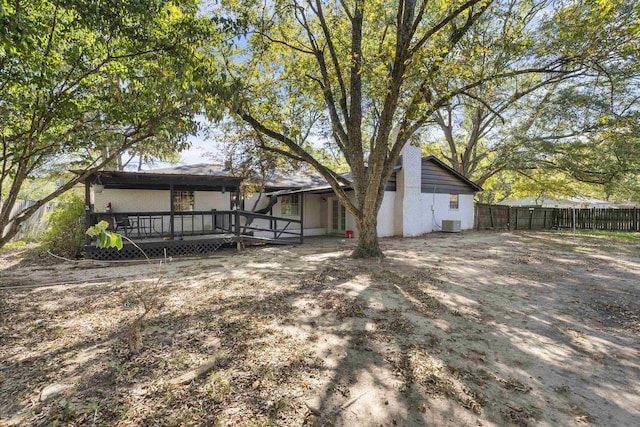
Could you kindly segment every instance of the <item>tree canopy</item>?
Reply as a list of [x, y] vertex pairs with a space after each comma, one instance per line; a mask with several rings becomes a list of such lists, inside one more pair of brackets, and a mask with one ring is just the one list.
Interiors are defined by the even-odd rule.
[[[137, 153], [171, 152], [185, 148], [187, 136], [198, 126], [193, 116], [201, 109], [202, 101], [195, 76], [203, 59], [197, 49], [205, 39], [211, 44], [220, 39], [220, 33], [210, 19], [200, 18], [198, 2], [191, 0], [166, 0], [108, 2], [88, 0], [67, 1], [41, 0], [25, 2], [3, 0], [0, 4], [0, 129], [2, 140], [0, 155], [0, 198], [3, 202], [0, 212], [0, 247], [17, 232], [21, 223], [43, 204], [80, 182], [93, 171], [106, 166], [126, 150]], [[47, 176], [52, 171], [73, 169], [83, 171], [76, 175], [68, 175], [61, 186], [41, 197], [36, 204], [10, 218], [10, 212], [22, 187], [29, 178]]]
[[[502, 106], [509, 106], [539, 87], [582, 75], [587, 70], [593, 70], [603, 58], [598, 49], [614, 41], [617, 34], [611, 25], [624, 5], [620, 2], [511, 0], [507, 1], [462, 1], [442, 2], [407, 0], [393, 2], [365, 1], [281, 0], [267, 3], [227, 1], [225, 12], [245, 19], [250, 29], [246, 40], [228, 60], [224, 78], [227, 83], [217, 88], [232, 112], [263, 137], [260, 143], [263, 148], [310, 164], [326, 178], [342, 203], [355, 216], [359, 231], [357, 256], [381, 256], [376, 234], [377, 216], [386, 182], [404, 145], [419, 137], [428, 125], [435, 124], [446, 110], [465, 100], [474, 100], [491, 115], [500, 118]], [[328, 142], [339, 150], [352, 173], [352, 181], [347, 181], [314, 154], [309, 140]], [[316, 120], [312, 138], [302, 138], [304, 129], [311, 119]], [[343, 190], [342, 183], [353, 189], [353, 199]], [[619, 34], [630, 34], [630, 28], [623, 28]]]
[[[607, 186], [605, 193], [639, 167], [634, 160], [639, 159], [637, 118], [640, 89], [638, 85], [640, 39], [637, 30], [638, 12], [636, 2], [620, 1], [616, 2], [554, 2], [553, 18], [538, 24], [537, 39], [519, 43], [527, 46], [527, 55], [571, 49], [574, 53], [582, 51], [582, 66], [572, 74], [539, 76], [532, 75], [515, 83], [511, 78], [491, 82], [476, 89], [472, 96], [458, 96], [436, 114], [436, 125], [428, 128], [427, 152], [439, 155], [448, 161], [459, 172], [483, 185], [489, 180], [487, 188], [504, 183], [504, 179], [490, 180], [494, 175], [507, 171], [516, 171], [529, 178], [537, 177], [538, 182], [563, 182], [563, 185], [551, 185], [554, 191], [563, 191], [570, 195], [576, 185], [570, 185], [566, 179]], [[523, 53], [510, 49], [488, 57], [483, 67], [501, 67], [506, 57], [518, 58]], [[542, 179], [536, 170], [555, 177], [551, 181]], [[476, 31], [484, 35], [488, 30], [479, 26]], [[528, 14], [529, 26], [537, 21]], [[520, 33], [530, 39], [533, 34]]]

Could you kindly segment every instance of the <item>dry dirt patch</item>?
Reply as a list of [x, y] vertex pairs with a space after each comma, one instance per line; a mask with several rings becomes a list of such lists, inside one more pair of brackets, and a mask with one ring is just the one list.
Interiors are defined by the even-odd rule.
[[[386, 260], [349, 260], [352, 242], [320, 238], [302, 246], [253, 248], [239, 253], [232, 251], [201, 259], [177, 259], [167, 265], [158, 287], [153, 284], [163, 268], [142, 263], [42, 263], [36, 258], [3, 252], [0, 259], [0, 425], [275, 425], [414, 426], [569, 425], [634, 426], [640, 424], [640, 329], [640, 251], [638, 243], [621, 243], [582, 237], [574, 244], [558, 233], [469, 233], [461, 235], [433, 235], [412, 239], [382, 239]], [[143, 301], [155, 301], [140, 328], [141, 349], [131, 345], [131, 325], [143, 311]]]

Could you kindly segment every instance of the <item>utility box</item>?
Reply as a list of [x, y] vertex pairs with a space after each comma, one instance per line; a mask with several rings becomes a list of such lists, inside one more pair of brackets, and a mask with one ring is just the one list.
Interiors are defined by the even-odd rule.
[[443, 220], [442, 223], [442, 231], [444, 232], [457, 233], [461, 232], [461, 221], [459, 220]]

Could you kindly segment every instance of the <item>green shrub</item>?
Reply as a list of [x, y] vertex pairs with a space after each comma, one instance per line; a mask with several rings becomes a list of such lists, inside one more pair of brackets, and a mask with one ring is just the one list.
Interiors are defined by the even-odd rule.
[[46, 232], [44, 233], [42, 242], [45, 247], [55, 254], [69, 258], [77, 258], [81, 256], [85, 240], [85, 218], [84, 201], [79, 197], [74, 195], [62, 202], [60, 206], [55, 209], [48, 218], [49, 224]]

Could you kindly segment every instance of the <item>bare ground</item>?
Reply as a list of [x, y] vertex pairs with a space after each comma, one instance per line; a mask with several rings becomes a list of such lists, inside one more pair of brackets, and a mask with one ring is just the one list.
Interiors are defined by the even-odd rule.
[[[640, 425], [640, 242], [621, 243], [599, 238], [579, 237], [575, 244], [569, 235], [556, 233], [468, 233], [461, 235], [433, 235], [412, 239], [382, 239], [386, 260], [363, 261], [347, 258], [354, 242], [320, 238], [302, 246], [253, 248], [241, 252], [227, 251], [208, 258], [174, 260], [165, 266], [143, 263], [65, 262], [36, 256], [30, 251], [0, 253], [0, 425], [128, 425], [435, 426], [635, 426]], [[151, 310], [136, 324], [146, 304]]]

